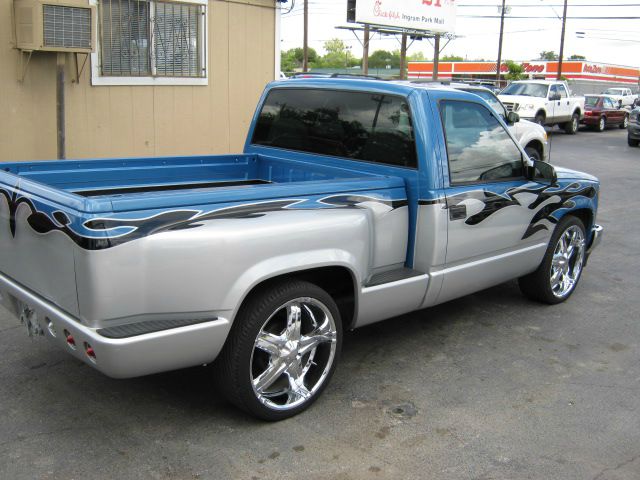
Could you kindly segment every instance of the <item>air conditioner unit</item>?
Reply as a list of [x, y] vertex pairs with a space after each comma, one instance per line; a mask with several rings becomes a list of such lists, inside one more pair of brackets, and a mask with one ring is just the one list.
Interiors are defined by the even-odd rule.
[[96, 33], [96, 8], [88, 4], [88, 0], [14, 0], [14, 18], [17, 44], [17, 48], [24, 51], [44, 51], [89, 53], [94, 51]]

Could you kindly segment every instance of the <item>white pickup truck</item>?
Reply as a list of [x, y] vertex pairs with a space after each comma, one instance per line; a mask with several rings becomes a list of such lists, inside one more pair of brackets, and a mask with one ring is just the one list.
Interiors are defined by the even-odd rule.
[[533, 121], [541, 125], [558, 125], [571, 135], [577, 133], [580, 121], [584, 114], [584, 96], [572, 96], [567, 84], [561, 81], [529, 80], [531, 81], [515, 81], [502, 90], [498, 97], [509, 111], [517, 112], [521, 118]]
[[632, 93], [631, 88], [617, 87], [606, 89], [602, 94], [608, 96], [612, 98], [622, 107], [627, 106], [632, 106], [638, 97], [638, 95]]

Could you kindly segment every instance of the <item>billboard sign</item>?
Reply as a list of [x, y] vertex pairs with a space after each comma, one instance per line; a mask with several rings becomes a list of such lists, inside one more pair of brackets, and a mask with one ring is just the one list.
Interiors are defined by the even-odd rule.
[[355, 7], [355, 21], [360, 23], [393, 27], [414, 30], [423, 30], [441, 33], [453, 33], [455, 29], [456, 12], [455, 7], [455, 0], [357, 0]]

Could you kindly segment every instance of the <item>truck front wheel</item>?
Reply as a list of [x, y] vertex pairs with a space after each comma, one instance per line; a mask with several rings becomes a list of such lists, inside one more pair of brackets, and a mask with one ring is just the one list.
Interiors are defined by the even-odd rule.
[[270, 421], [281, 420], [295, 415], [306, 409], [316, 400], [328, 383], [335, 369], [341, 349], [342, 333], [340, 314], [335, 302], [328, 293], [314, 284], [297, 280], [287, 280], [269, 284], [254, 294], [242, 305], [228, 339], [214, 366], [218, 385], [230, 402], [259, 418]]
[[541, 264], [536, 271], [519, 279], [519, 285], [523, 294], [529, 298], [543, 303], [552, 304], [561, 303], [570, 297], [578, 284], [583, 268], [586, 246], [585, 227], [581, 220], [569, 215], [561, 219], [557, 225]]
[[538, 112], [535, 117], [534, 120], [535, 123], [539, 125], [544, 126], [546, 121], [546, 117], [544, 113], [542, 112]]

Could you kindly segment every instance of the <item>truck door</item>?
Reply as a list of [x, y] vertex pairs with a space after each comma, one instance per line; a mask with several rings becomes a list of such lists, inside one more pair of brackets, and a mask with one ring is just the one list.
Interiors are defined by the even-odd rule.
[[557, 91], [560, 97], [560, 100], [556, 101], [556, 108], [561, 111], [555, 113], [555, 117], [562, 116], [566, 121], [570, 120], [573, 113], [572, 108], [567, 90], [563, 84], [556, 85]]
[[479, 103], [456, 100], [441, 100], [439, 108], [445, 132], [448, 174], [445, 184], [448, 236], [443, 282], [438, 303], [505, 281], [525, 271], [533, 271], [541, 261], [550, 232], [531, 227], [537, 208], [528, 208], [535, 202], [540, 185], [525, 178], [524, 155], [495, 113]]
[[553, 118], [555, 123], [556, 122], [564, 121], [564, 116], [563, 111], [559, 97], [560, 93], [558, 87], [559, 86], [555, 84], [550, 86], [549, 92], [548, 94], [547, 111]]

